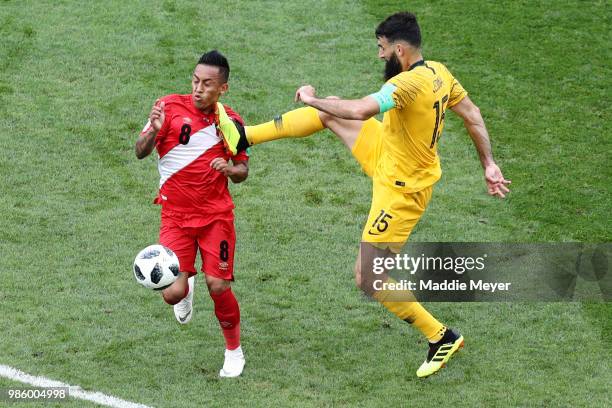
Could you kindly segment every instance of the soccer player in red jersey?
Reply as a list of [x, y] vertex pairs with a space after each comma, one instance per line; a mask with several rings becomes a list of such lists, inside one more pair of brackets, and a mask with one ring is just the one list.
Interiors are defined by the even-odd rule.
[[224, 364], [219, 375], [223, 377], [236, 377], [242, 373], [245, 361], [240, 344], [240, 312], [238, 303], [231, 289], [235, 242], [233, 202], [228, 189], [228, 178], [238, 184], [248, 177], [248, 155], [244, 150], [233, 155], [226, 149], [219, 125], [219, 114], [224, 115], [243, 126], [242, 118], [228, 107], [220, 104], [218, 100], [228, 90], [229, 66], [227, 59], [214, 49], [202, 55], [193, 72], [191, 94], [182, 95], [174, 94], [165, 96], [157, 100], [151, 110], [148, 122], [135, 143], [135, 155], [140, 159], [149, 155], [155, 147], [159, 156], [160, 187], [155, 203], [161, 205], [160, 243], [174, 251], [179, 259], [180, 271], [178, 280], [162, 291], [163, 300], [174, 306], [175, 317], [182, 324], [189, 323], [193, 314], [192, 303], [196, 271], [195, 260], [198, 249], [202, 260], [202, 269], [226, 343]]

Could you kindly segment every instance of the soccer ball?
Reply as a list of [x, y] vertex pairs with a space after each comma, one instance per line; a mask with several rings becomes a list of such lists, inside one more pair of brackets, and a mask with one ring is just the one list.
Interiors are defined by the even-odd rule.
[[179, 272], [179, 260], [175, 253], [170, 249], [159, 244], [155, 244], [147, 247], [140, 251], [136, 257], [133, 266], [133, 270], [136, 280], [142, 285], [150, 289], [159, 290], [165, 289], [177, 280]]

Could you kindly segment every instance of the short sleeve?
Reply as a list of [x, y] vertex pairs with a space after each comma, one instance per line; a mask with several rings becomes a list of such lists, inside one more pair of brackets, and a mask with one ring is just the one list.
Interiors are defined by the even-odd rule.
[[467, 97], [467, 92], [457, 80], [456, 80], [449, 71], [449, 75], [451, 80], [451, 88], [449, 96], [449, 99], [447, 107], [450, 108], [454, 106], [462, 100], [466, 95]]
[[395, 89], [392, 95], [397, 109], [402, 109], [414, 102], [419, 92], [420, 86], [415, 79], [408, 75], [404, 75], [400, 74], [392, 78], [387, 83], [394, 84]]
[[232, 161], [235, 162], [244, 162], [249, 160], [249, 156], [248, 151], [250, 149], [245, 149], [247, 150], [242, 150], [237, 153], [236, 155], [232, 156]]

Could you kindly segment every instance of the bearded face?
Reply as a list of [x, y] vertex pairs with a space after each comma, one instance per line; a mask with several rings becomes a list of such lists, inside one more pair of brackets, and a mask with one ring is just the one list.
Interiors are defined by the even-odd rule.
[[402, 72], [402, 67], [400, 62], [395, 53], [393, 53], [390, 58], [386, 60], [384, 72], [384, 78], [385, 82]]

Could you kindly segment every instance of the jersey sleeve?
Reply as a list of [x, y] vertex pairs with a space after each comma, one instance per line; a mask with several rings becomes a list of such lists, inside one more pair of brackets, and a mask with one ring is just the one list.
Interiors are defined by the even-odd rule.
[[242, 150], [240, 151], [235, 155], [231, 157], [231, 158], [234, 163], [239, 162], [244, 162], [249, 160], [249, 149], [245, 149], [247, 150]]
[[421, 85], [413, 78], [409, 75], [400, 74], [390, 79], [386, 84], [392, 84], [395, 88], [392, 95], [396, 109], [402, 109], [411, 104], [417, 97]]
[[454, 106], [462, 100], [466, 95], [467, 97], [467, 92], [462, 86], [450, 72], [448, 72], [450, 78], [451, 86], [447, 107], [450, 108]]

